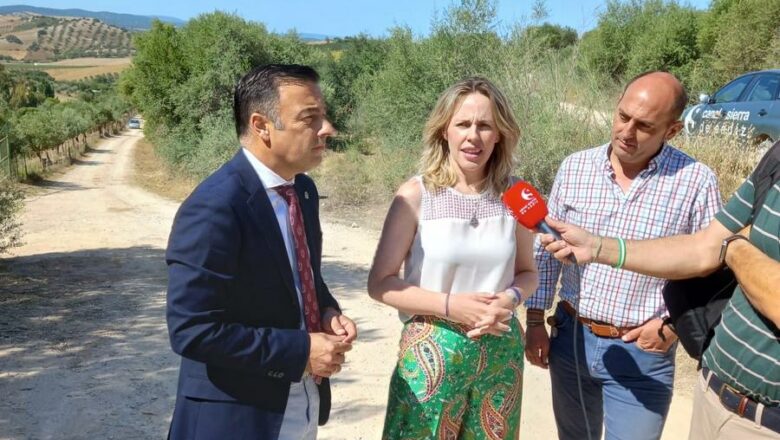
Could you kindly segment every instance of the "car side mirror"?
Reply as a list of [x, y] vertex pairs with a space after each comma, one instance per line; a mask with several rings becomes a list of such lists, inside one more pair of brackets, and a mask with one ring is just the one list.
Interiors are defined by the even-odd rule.
[[710, 104], [711, 102], [711, 96], [705, 93], [701, 93], [699, 96], [699, 103], [702, 104]]

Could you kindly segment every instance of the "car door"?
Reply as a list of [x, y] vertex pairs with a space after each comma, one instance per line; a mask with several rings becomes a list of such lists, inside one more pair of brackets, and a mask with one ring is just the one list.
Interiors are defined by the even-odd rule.
[[744, 110], [749, 113], [747, 133], [740, 133], [740, 137], [754, 141], [776, 140], [780, 139], [780, 104], [777, 100], [780, 89], [780, 73], [760, 73], [751, 85], [744, 98]]
[[701, 133], [705, 134], [726, 135], [740, 135], [742, 124], [741, 118], [747, 119], [742, 106], [744, 104], [741, 99], [753, 83], [756, 78], [755, 74], [741, 76], [723, 87], [714, 94], [707, 105], [706, 103], [701, 110]]

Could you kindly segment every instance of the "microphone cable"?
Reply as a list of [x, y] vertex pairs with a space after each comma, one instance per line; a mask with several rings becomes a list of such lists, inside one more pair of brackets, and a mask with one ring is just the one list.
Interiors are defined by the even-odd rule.
[[577, 337], [579, 324], [579, 303], [581, 299], [582, 275], [581, 268], [573, 254], [571, 254], [571, 260], [574, 266], [574, 271], [576, 276], [577, 294], [577, 304], [574, 308], [575, 312], [572, 328], [573, 334], [572, 341], [574, 356], [575, 370], [580, 404], [587, 434], [587, 440], [593, 440], [591, 434], [591, 430], [584, 397], [580, 367], [577, 341]]

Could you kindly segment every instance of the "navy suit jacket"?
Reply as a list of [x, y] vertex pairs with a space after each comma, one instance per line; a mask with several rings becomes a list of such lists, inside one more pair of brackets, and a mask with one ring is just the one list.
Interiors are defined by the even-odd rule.
[[[213, 432], [215, 438], [238, 438], [273, 439], [277, 437], [285, 409], [291, 382], [301, 380], [309, 355], [309, 337], [301, 328], [300, 307], [286, 250], [279, 226], [265, 188], [244, 154], [240, 150], [233, 158], [199, 185], [181, 206], [175, 218], [166, 253], [169, 277], [167, 300], [167, 322], [172, 350], [182, 356], [176, 403], [170, 434], [171, 438], [213, 438], [203, 433]], [[316, 186], [308, 176], [301, 174], [295, 177], [295, 187], [301, 205], [320, 309], [339, 306], [321, 277], [322, 234], [319, 221], [319, 200]], [[320, 425], [327, 421], [330, 409], [330, 391], [328, 379], [320, 384]]]

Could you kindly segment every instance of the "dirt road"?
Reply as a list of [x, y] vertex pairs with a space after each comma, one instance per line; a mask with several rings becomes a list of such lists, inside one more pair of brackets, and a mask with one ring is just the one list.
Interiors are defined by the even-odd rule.
[[[129, 185], [133, 147], [141, 134], [133, 132], [104, 141], [64, 174], [45, 182], [36, 194], [28, 198], [23, 218], [26, 244], [4, 260], [5, 269], [0, 272], [0, 396], [0, 439], [149, 439], [165, 437], [174, 402], [178, 359], [169, 349], [164, 313], [166, 270], [163, 258], [167, 237], [177, 204]], [[324, 277], [348, 314], [359, 323], [360, 337], [342, 373], [334, 379], [334, 405], [330, 423], [321, 429], [320, 439], [375, 439], [380, 437], [389, 375], [392, 369], [400, 324], [393, 311], [370, 300], [365, 293], [366, 276], [378, 233], [327, 221], [323, 224], [325, 239]], [[521, 438], [555, 439], [548, 377], [541, 369], [526, 367]], [[665, 434], [666, 439], [686, 438], [691, 403], [688, 388], [676, 394]]]

